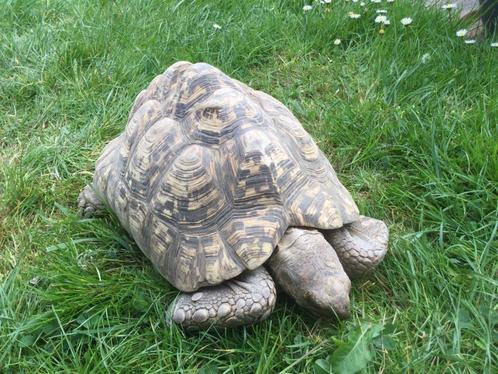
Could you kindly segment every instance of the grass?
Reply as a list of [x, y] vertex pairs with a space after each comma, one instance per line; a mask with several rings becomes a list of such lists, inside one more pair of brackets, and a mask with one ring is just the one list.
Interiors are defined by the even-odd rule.
[[[0, 300], [0, 373], [198, 372], [251, 373], [281, 372], [292, 373], [328, 372], [330, 364], [346, 360], [370, 373], [474, 373], [497, 372], [498, 174], [498, 78], [497, 51], [486, 42], [467, 46], [454, 33], [465, 25], [437, 10], [425, 8], [421, 2], [397, 1], [393, 4], [368, 4], [368, 11], [357, 21], [345, 16], [349, 10], [361, 11], [359, 4], [335, 0], [330, 13], [316, 8], [304, 15], [301, 1], [133, 1], [2, 1], [0, 8]], [[364, 214], [385, 219], [391, 230], [390, 252], [373, 276], [353, 282], [351, 320], [337, 323], [314, 321], [282, 296], [272, 317], [254, 327], [189, 334], [165, 325], [164, 310], [177, 293], [156, 272], [112, 217], [81, 221], [76, 215], [76, 196], [91, 179], [94, 163], [105, 144], [123, 129], [134, 97], [155, 76], [177, 60], [207, 61], [236, 78], [279, 99], [292, 110], [323, 149]], [[388, 8], [391, 24], [382, 36], [372, 18], [377, 8]], [[406, 29], [398, 21], [408, 15], [415, 21]], [[337, 37], [343, 41], [338, 47], [332, 43]]]

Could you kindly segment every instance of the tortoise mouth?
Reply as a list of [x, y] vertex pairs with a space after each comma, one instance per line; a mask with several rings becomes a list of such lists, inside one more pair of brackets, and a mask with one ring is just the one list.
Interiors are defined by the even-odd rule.
[[326, 319], [336, 319], [343, 320], [349, 318], [350, 314], [350, 306], [349, 295], [346, 293], [341, 293], [333, 295], [334, 296], [328, 295], [324, 292], [317, 294], [307, 292], [305, 295], [305, 299], [303, 304], [314, 316]]

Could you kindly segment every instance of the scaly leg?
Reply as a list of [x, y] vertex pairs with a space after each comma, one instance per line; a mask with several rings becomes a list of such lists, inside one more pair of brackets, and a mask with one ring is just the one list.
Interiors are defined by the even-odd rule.
[[379, 220], [367, 217], [361, 216], [359, 220], [338, 229], [324, 232], [326, 239], [334, 248], [339, 258], [347, 273], [351, 277], [357, 277], [369, 272], [375, 268], [382, 260], [387, 252], [388, 244], [388, 229], [385, 223]]
[[167, 319], [188, 329], [197, 329], [211, 327], [229, 327], [252, 324], [267, 318], [273, 309], [276, 301], [276, 294], [275, 285], [271, 277], [262, 266], [252, 271], [246, 271], [237, 278], [226, 281], [219, 285], [204, 288], [192, 293], [184, 293], [169, 307]]

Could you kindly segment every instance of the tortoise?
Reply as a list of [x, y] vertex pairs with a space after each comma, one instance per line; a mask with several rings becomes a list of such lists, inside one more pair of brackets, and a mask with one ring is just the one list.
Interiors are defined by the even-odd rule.
[[89, 217], [110, 209], [162, 276], [181, 292], [169, 307], [169, 320], [188, 328], [224, 327], [251, 324], [265, 319], [273, 310], [276, 300], [276, 285], [315, 316], [345, 318], [349, 315], [350, 278], [369, 272], [382, 260], [387, 250], [388, 230], [382, 221], [360, 215], [352, 196], [340, 182], [328, 160], [292, 113], [278, 100], [229, 77], [210, 64], [180, 61], [155, 78], [135, 99], [125, 130], [106, 146], [96, 164], [93, 182], [85, 187], [77, 200], [81, 216]]

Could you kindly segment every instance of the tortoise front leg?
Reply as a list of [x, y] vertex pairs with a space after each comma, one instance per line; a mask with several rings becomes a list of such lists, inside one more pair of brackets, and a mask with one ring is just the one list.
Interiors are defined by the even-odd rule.
[[383, 259], [388, 249], [388, 229], [385, 223], [379, 220], [363, 216], [361, 216], [358, 220], [341, 228], [324, 232], [325, 237], [329, 243], [333, 246], [344, 268], [349, 276], [353, 278], [363, 275], [373, 270]]
[[229, 327], [252, 324], [267, 318], [273, 309], [276, 301], [276, 294], [275, 285], [271, 277], [262, 266], [252, 271], [247, 271], [234, 279], [226, 281], [219, 285], [204, 288], [192, 293], [182, 293], [171, 305], [168, 311], [167, 319], [176, 323], [188, 329], [197, 329], [211, 327]]

